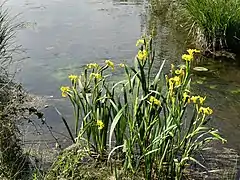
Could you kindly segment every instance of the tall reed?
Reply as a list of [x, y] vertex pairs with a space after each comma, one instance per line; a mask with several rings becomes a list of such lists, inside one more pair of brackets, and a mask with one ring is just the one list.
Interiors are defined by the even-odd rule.
[[235, 45], [239, 44], [240, 35], [239, 31], [240, 23], [239, 25], [240, 19], [240, 0], [200, 0], [202, 1], [196, 0], [183, 0], [182, 3], [183, 9], [185, 10], [185, 14], [184, 18], [190, 23], [191, 29], [190, 27], [193, 38], [196, 38], [200, 43], [202, 45], [206, 48], [212, 51], [224, 49], [237, 49], [233, 45], [235, 41]]

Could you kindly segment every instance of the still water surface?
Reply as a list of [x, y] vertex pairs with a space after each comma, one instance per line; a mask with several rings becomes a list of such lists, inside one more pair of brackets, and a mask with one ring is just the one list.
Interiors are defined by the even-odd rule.
[[[54, 131], [60, 133], [65, 133], [65, 129], [61, 120], [52, 106], [55, 106], [71, 121], [71, 111], [69, 103], [60, 98], [60, 86], [68, 83], [67, 78], [70, 73], [79, 73], [82, 66], [88, 63], [93, 62], [103, 63], [105, 59], [111, 59], [116, 62], [131, 62], [137, 50], [135, 45], [136, 41], [141, 35], [144, 30], [144, 10], [142, 2], [134, 1], [104, 0], [28, 0], [21, 1], [17, 0], [10, 0], [6, 3], [12, 14], [16, 14], [21, 13], [19, 19], [24, 22], [24, 27], [17, 33], [17, 42], [22, 45], [26, 52], [24, 55], [29, 58], [21, 62], [17, 67], [22, 70], [17, 74], [17, 80], [31, 93], [41, 96], [47, 97], [49, 106], [44, 112], [48, 123], [52, 126]], [[27, 139], [32, 138], [31, 127], [25, 131]], [[49, 135], [39, 137], [41, 139], [52, 139]], [[44, 135], [48, 133], [44, 129]]]

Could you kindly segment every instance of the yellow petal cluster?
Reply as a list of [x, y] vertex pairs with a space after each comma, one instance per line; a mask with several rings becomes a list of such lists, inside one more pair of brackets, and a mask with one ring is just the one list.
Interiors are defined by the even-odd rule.
[[201, 97], [199, 96], [192, 96], [191, 99], [192, 102], [196, 104], [198, 99]]
[[147, 50], [139, 50], [137, 56], [138, 59], [142, 61], [146, 60], [148, 55], [148, 54]]
[[160, 100], [156, 99], [154, 96], [150, 96], [149, 102], [153, 105], [161, 106], [161, 104]]
[[90, 76], [90, 78], [94, 78], [93, 77], [97, 79], [101, 79], [102, 78], [101, 74], [97, 73], [91, 73]]
[[198, 53], [201, 51], [194, 49], [189, 49], [187, 50], [188, 54], [184, 54], [182, 55], [182, 59], [186, 61], [190, 61], [193, 60], [194, 54], [194, 53]]
[[202, 106], [205, 100], [206, 100], [206, 96], [205, 97], [201, 97], [200, 96], [199, 101]]
[[196, 104], [198, 102], [198, 100], [201, 105], [203, 105], [203, 104], [206, 99], [206, 97], [202, 97], [198, 95], [199, 96], [193, 96], [191, 97], [191, 101]]
[[87, 64], [87, 68], [89, 69], [98, 68], [100, 66], [96, 63], [89, 63], [91, 64]]
[[187, 50], [188, 54], [193, 56], [195, 52], [196, 53], [200, 53], [200, 50], [194, 49], [189, 49]]
[[97, 120], [97, 125], [99, 130], [102, 130], [104, 127], [104, 122], [103, 124], [102, 120]]
[[67, 97], [67, 93], [70, 91], [70, 87], [66, 86], [62, 86], [60, 89], [62, 93], [62, 97]]
[[183, 95], [183, 100], [184, 104], [188, 99], [188, 103], [190, 103], [190, 97], [187, 92], [184, 92]]
[[175, 69], [175, 74], [178, 75], [183, 75], [184, 74], [184, 70], [181, 68], [176, 70]]
[[213, 111], [211, 108], [207, 107], [208, 108], [203, 107], [200, 107], [198, 111], [198, 113], [203, 113], [205, 115], [210, 115], [214, 112]]
[[140, 39], [138, 40], [137, 41], [136, 46], [143, 45], [144, 45], [145, 42], [144, 39]]
[[111, 60], [107, 60], [104, 62], [108, 65], [107, 66], [112, 68], [113, 71], [114, 69], [114, 64]]
[[71, 75], [73, 74], [69, 75], [68, 77], [72, 82], [76, 82], [78, 78], [78, 76], [76, 75]]
[[181, 83], [181, 78], [179, 76], [175, 76], [169, 79], [169, 85], [173, 87], [175, 84], [175, 86], [179, 86]]
[[[169, 79], [168, 81], [169, 87], [169, 91], [171, 97], [173, 94], [173, 90], [175, 85], [178, 84], [179, 84], [179, 79], [174, 77], [173, 77]], [[175, 82], [177, 79], [177, 83]]]
[[190, 61], [193, 60], [193, 56], [188, 54], [183, 54], [182, 57], [182, 59], [186, 61]]

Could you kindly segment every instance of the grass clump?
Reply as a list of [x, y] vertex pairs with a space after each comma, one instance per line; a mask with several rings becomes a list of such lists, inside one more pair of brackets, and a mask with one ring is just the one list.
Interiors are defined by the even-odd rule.
[[238, 48], [240, 40], [240, 32], [239, 30], [240, 26], [239, 22], [240, 22], [240, 0], [200, 0], [202, 1], [196, 0], [183, 0], [182, 4], [184, 11], [180, 11], [185, 15], [184, 17], [188, 22], [190, 26], [190, 32], [193, 38], [195, 38], [200, 45], [206, 49], [214, 52], [218, 50], [227, 49], [232, 50], [236, 52], [240, 50]]
[[12, 114], [10, 113], [16, 113], [16, 111], [11, 109], [9, 109], [13, 107], [9, 104], [7, 109], [6, 107], [1, 113], [0, 111], [0, 178], [14, 179], [18, 179], [23, 176], [22, 175], [26, 167], [26, 158], [23, 153], [21, 146], [20, 135], [20, 133], [17, 126], [15, 121], [12, 118]]
[[19, 130], [20, 119], [25, 117], [27, 111], [29, 112], [27, 107], [23, 105], [26, 99], [26, 95], [23, 90], [21, 86], [13, 82], [11, 74], [9, 71], [9, 68], [13, 61], [13, 54], [18, 52], [20, 49], [15, 43], [15, 34], [17, 29], [21, 24], [16, 22], [16, 17], [10, 17], [8, 10], [4, 8], [4, 3], [0, 3], [0, 179], [24, 179], [28, 165], [27, 158], [24, 153], [22, 149], [21, 134]]
[[[97, 179], [101, 180], [112, 179], [118, 179], [120, 178], [124, 180], [131, 180], [136, 179], [141, 180], [143, 176], [138, 174], [139, 175], [134, 175], [131, 173], [126, 173], [122, 170], [121, 163], [122, 162], [117, 162], [115, 165], [113, 174], [111, 167], [107, 166], [106, 162], [102, 161], [96, 161], [96, 159], [90, 156], [88, 152], [82, 146], [78, 144], [74, 144], [66, 149], [62, 152], [60, 154], [57, 159], [53, 164], [50, 170], [47, 174], [44, 179], [46, 180], [61, 179], [78, 180], [87, 179]], [[39, 179], [41, 178], [36, 178]]]
[[[121, 81], [111, 84], [110, 77], [110, 72], [115, 70], [116, 66], [112, 61], [106, 60], [104, 65], [100, 65], [95, 63], [88, 64], [81, 75], [70, 75], [71, 86], [61, 86], [62, 96], [69, 98], [73, 106], [75, 120], [75, 130], [73, 133], [68, 126], [66, 120], [62, 117], [66, 125], [74, 143], [83, 145], [82, 147], [89, 156], [93, 158], [98, 162], [104, 162], [114, 166], [116, 162], [120, 162], [122, 169], [135, 175], [140, 173], [144, 179], [182, 179], [186, 167], [193, 162], [203, 166], [195, 159], [195, 155], [208, 143], [214, 140], [226, 141], [219, 134], [217, 130], [206, 126], [210, 116], [213, 112], [211, 108], [204, 105], [206, 97], [196, 95], [190, 91], [191, 76], [190, 71], [191, 62], [194, 58], [194, 54], [200, 51], [191, 49], [181, 57], [185, 62], [185, 68], [176, 68], [172, 66], [170, 74], [163, 76], [164, 60], [156, 73], [153, 70], [153, 65], [155, 58], [154, 44], [150, 37], [145, 37], [138, 40], [139, 51], [134, 61], [134, 66], [132, 67], [125, 64], [119, 64], [119, 68], [123, 68], [126, 77]], [[62, 174], [70, 169], [74, 172], [75, 166], [62, 169], [55, 170], [55, 176]], [[63, 178], [70, 178], [73, 174], [66, 173]], [[83, 164], [78, 160], [72, 164]], [[64, 161], [60, 160], [57, 164], [61, 164]], [[190, 110], [194, 112], [186, 113]]]
[[20, 93], [19, 87], [12, 83], [7, 70], [12, 61], [12, 55], [13, 51], [16, 47], [13, 42], [14, 40], [14, 36], [17, 25], [13, 24], [13, 19], [10, 18], [7, 10], [4, 10], [2, 3], [0, 6], [0, 179], [20, 179], [21, 173], [24, 168], [25, 157], [23, 155], [21, 147], [20, 138], [20, 133], [16, 124], [12, 119], [16, 114], [18, 110], [20, 110], [18, 105], [22, 103]]

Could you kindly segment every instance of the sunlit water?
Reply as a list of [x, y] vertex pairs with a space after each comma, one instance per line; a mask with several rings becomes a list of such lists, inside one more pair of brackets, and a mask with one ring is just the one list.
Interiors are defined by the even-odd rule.
[[[21, 62], [18, 66], [21, 70], [17, 75], [18, 81], [23, 83], [23, 86], [31, 93], [48, 98], [48, 104], [52, 105], [48, 109], [44, 110], [47, 122], [53, 127], [53, 131], [66, 134], [65, 129], [60, 118], [54, 110], [55, 105], [71, 122], [71, 112], [68, 103], [60, 98], [59, 86], [67, 83], [67, 76], [71, 73], [78, 73], [86, 63], [95, 62], [103, 63], [105, 59], [112, 59], [117, 63], [124, 61], [131, 63], [136, 51], [135, 42], [145, 30], [146, 25], [146, 12], [142, 1], [86, 0], [44, 0], [40, 1], [34, 0], [23, 1], [15, 0], [9, 0], [8, 6], [13, 14], [22, 13], [19, 18], [25, 22], [25, 27], [17, 33], [17, 42], [21, 44], [26, 50], [25, 56], [29, 58]], [[196, 92], [209, 97], [207, 103], [214, 109], [215, 114], [211, 125], [217, 127], [228, 141], [228, 145], [240, 151], [240, 69], [238, 65], [231, 63], [214, 62], [208, 60], [201, 64], [211, 70], [207, 73], [198, 73], [198, 75], [193, 77], [193, 82]], [[188, 46], [184, 42], [185, 37], [180, 31], [172, 30], [168, 23], [157, 22], [157, 36], [158, 46], [157, 46], [159, 65], [162, 59], [167, 59], [167, 67], [172, 63], [181, 63], [180, 56]], [[45, 140], [51, 136], [47, 135], [41, 137]], [[31, 138], [31, 133], [27, 136]]]

